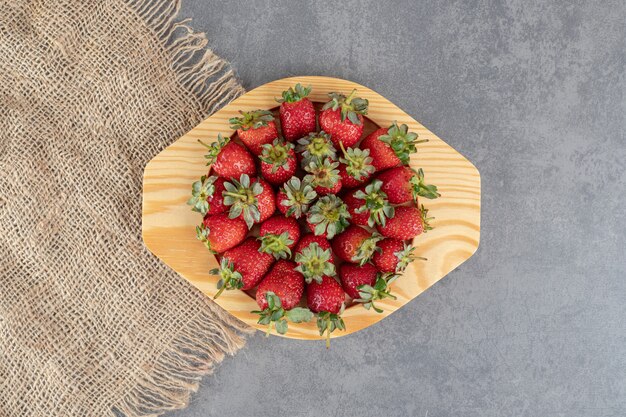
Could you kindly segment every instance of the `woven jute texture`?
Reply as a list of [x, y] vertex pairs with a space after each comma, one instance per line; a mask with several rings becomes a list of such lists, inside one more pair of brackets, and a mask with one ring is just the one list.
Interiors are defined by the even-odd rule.
[[141, 193], [143, 168], [148, 160], [215, 110], [243, 92], [227, 63], [206, 49], [206, 36], [192, 31], [187, 22], [175, 22], [179, 4], [171, 1], [48, 1], [0, 0], [0, 416], [146, 416], [185, 406], [199, 379], [227, 354], [234, 354], [244, 343], [245, 326], [220, 309], [156, 259], [144, 248], [141, 237]]

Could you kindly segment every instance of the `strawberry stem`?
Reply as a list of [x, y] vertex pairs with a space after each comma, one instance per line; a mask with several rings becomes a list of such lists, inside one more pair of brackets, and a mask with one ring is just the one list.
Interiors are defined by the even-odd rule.
[[357, 90], [355, 89], [354, 88], [350, 94], [349, 94], [345, 100], [346, 105], [347, 104], [350, 104], [353, 98], [356, 93]]
[[330, 347], [330, 337], [331, 331], [330, 320], [331, 322], [330, 315], [327, 320], [326, 341], [326, 348], [329, 349]]
[[355, 161], [351, 158], [350, 157], [346, 151], [343, 144], [343, 141], [339, 141], [340, 147], [343, 153], [344, 157], [348, 160], [352, 162], [354, 162]]
[[268, 325], [268, 326], [265, 336], [268, 337], [269, 337], [269, 336], [271, 332], [273, 321], [270, 321]]
[[213, 298], [213, 299], [217, 299], [223, 292], [226, 288], [226, 285], [223, 285], [215, 295]]

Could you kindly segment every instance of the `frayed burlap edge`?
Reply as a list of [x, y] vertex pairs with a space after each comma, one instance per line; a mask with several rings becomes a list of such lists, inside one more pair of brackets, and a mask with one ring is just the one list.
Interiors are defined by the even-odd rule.
[[[253, 330], [216, 306], [212, 304], [210, 314], [204, 312], [189, 323], [170, 344], [170, 348], [157, 359], [153, 368], [147, 371], [134, 389], [112, 408], [116, 415], [131, 417], [157, 416], [167, 411], [184, 408], [188, 405], [191, 393], [197, 390], [202, 377], [211, 373], [215, 365], [223, 360], [225, 354], [234, 355], [246, 342], [238, 333], [249, 333]], [[216, 314], [224, 325], [214, 319]]]
[[[201, 378], [211, 373], [215, 365], [222, 361], [225, 354], [232, 355], [245, 345], [245, 339], [240, 335], [254, 331], [207, 299], [208, 311], [203, 311], [184, 328], [155, 361], [153, 367], [145, 372], [134, 388], [111, 409], [115, 415], [134, 417], [157, 416], [165, 412], [186, 407], [192, 392], [197, 391]], [[136, 14], [154, 34], [156, 42], [161, 42], [165, 59], [171, 63], [171, 68], [181, 86], [189, 93], [189, 97], [203, 114], [211, 114], [228, 102], [245, 92], [230, 68], [215, 79], [229, 64], [207, 48], [208, 41], [204, 33], [195, 32], [188, 24], [191, 18], [175, 22], [180, 8], [180, 0], [174, 1], [163, 0], [151, 1], [127, 1], [130, 11]]]

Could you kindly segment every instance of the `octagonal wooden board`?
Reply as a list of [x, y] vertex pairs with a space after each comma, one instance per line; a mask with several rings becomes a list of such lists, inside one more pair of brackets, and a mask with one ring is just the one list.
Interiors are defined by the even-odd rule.
[[[391, 102], [368, 88], [346, 80], [315, 76], [305, 76], [278, 80], [259, 87], [234, 100], [164, 150], [148, 163], [144, 171], [143, 188], [142, 231], [145, 244], [155, 255], [208, 296], [214, 297], [218, 277], [210, 275], [208, 271], [217, 266], [216, 260], [195, 237], [195, 226], [201, 222], [201, 216], [185, 204], [190, 195], [191, 184], [207, 171], [204, 148], [197, 143], [198, 139], [208, 142], [214, 141], [219, 133], [228, 137], [234, 132], [229, 128], [228, 119], [237, 115], [239, 110], [271, 109], [277, 106], [275, 98], [280, 97], [282, 91], [298, 83], [312, 86], [311, 100], [319, 104], [328, 101], [327, 93], [335, 91], [347, 94], [356, 87], [358, 96], [369, 99], [369, 111], [365, 134], [379, 126], [388, 127], [393, 121], [408, 124], [409, 130], [430, 141], [418, 145], [418, 153], [412, 156], [410, 166], [425, 169], [427, 182], [438, 186], [441, 197], [435, 200], [421, 200], [435, 219], [432, 223], [434, 229], [417, 237], [414, 242], [418, 256], [427, 257], [428, 261], [416, 261], [408, 267], [404, 275], [393, 284], [393, 293], [397, 296], [397, 300], [387, 299], [377, 304], [385, 311], [380, 314], [357, 305], [348, 307], [343, 315], [346, 326], [346, 332], [336, 331], [331, 336], [339, 337], [370, 326], [392, 313], [425, 290], [473, 255], [479, 245], [480, 225], [480, 176], [476, 168], [464, 157]], [[249, 312], [258, 308], [255, 299], [241, 291], [226, 291], [215, 302], [250, 326], [265, 330], [266, 326], [257, 324], [257, 317]], [[286, 337], [301, 339], [321, 339], [313, 321], [299, 324], [290, 323]]]

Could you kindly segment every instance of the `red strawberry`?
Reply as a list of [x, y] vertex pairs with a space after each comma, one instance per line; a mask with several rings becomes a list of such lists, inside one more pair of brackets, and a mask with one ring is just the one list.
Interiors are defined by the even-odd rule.
[[437, 187], [433, 185], [428, 185], [424, 183], [424, 174], [421, 168], [416, 172], [409, 167], [401, 166], [382, 171], [376, 178], [383, 183], [381, 189], [387, 195], [388, 199], [391, 204], [402, 204], [412, 200], [417, 201], [419, 196], [431, 199], [441, 196], [437, 191]]
[[206, 165], [211, 165], [214, 172], [219, 176], [229, 178], [239, 178], [244, 174], [251, 176], [256, 174], [256, 168], [254, 160], [251, 154], [243, 147], [218, 134], [218, 140], [210, 144], [206, 144], [201, 141], [198, 141], [209, 150], [205, 158], [208, 161]]
[[310, 182], [318, 195], [322, 196], [330, 194], [337, 194], [340, 190], [342, 186], [337, 168], [340, 163], [331, 161], [328, 157], [323, 162], [317, 161], [312, 161], [304, 168], [309, 174], [304, 177], [304, 180]]
[[345, 330], [345, 325], [340, 315], [344, 308], [345, 294], [340, 284], [333, 278], [323, 275], [321, 284], [314, 280], [307, 287], [307, 304], [310, 309], [318, 315], [317, 323], [320, 335], [326, 334], [326, 343], [327, 349], [330, 345], [330, 334], [336, 329]]
[[222, 214], [210, 215], [205, 216], [202, 225], [196, 227], [197, 238], [206, 245], [208, 249], [215, 253], [221, 253], [231, 248], [236, 246], [244, 240], [248, 231], [245, 221], [240, 218], [230, 219], [227, 213], [220, 213]]
[[307, 166], [312, 162], [322, 162], [327, 158], [333, 161], [337, 160], [337, 152], [333, 144], [329, 134], [325, 133], [324, 130], [316, 133], [312, 133], [298, 140], [296, 150], [300, 159], [300, 164], [303, 168]]
[[291, 250], [295, 247], [299, 240], [300, 236], [300, 228], [298, 222], [292, 217], [284, 217], [280, 215], [275, 215], [261, 224], [260, 233], [261, 246], [259, 251], [273, 255], [276, 259], [287, 258], [291, 257]]
[[339, 168], [339, 174], [342, 184], [342, 188], [351, 189], [359, 186], [363, 184], [367, 179], [366, 177], [363, 181], [358, 181], [347, 173], [345, 164], [340, 164], [338, 170]]
[[261, 172], [264, 178], [273, 185], [281, 185], [295, 174], [297, 166], [296, 157], [293, 144], [284, 142], [280, 139], [276, 139], [272, 144], [264, 144], [260, 157], [261, 161]]
[[262, 222], [269, 218], [275, 211], [275, 199], [274, 192], [270, 185], [263, 179], [249, 178], [247, 174], [243, 174], [238, 181], [234, 179], [223, 184], [226, 190], [223, 194], [224, 198], [224, 204], [230, 207], [229, 216], [233, 218], [239, 217], [243, 218], [248, 227], [251, 228], [253, 224]]
[[332, 244], [334, 252], [338, 257], [347, 262], [357, 263], [362, 265], [370, 261], [377, 249], [377, 242], [383, 239], [377, 232], [373, 234], [358, 226], [352, 225], [333, 239]]
[[214, 190], [213, 194], [208, 197], [207, 201], [209, 205], [209, 209], [207, 213], [212, 214], [216, 214], [225, 212], [229, 209], [224, 203], [222, 194], [225, 190], [224, 184], [226, 181], [226, 179], [222, 177], [217, 177], [214, 183], [215, 190]]
[[318, 236], [310, 234], [306, 236], [306, 245], [299, 244], [295, 256], [295, 260], [298, 266], [296, 270], [303, 274], [307, 283], [309, 283], [313, 280], [321, 282], [323, 276], [333, 276], [336, 274], [334, 262], [331, 249], [328, 241]]
[[304, 280], [302, 275], [295, 270], [296, 265], [292, 262], [284, 260], [279, 260], [260, 283], [256, 293], [256, 300], [261, 310], [252, 312], [260, 315], [259, 324], [268, 324], [267, 336], [268, 336], [274, 323], [279, 334], [284, 334], [288, 330], [287, 319], [293, 322], [303, 322], [310, 321], [313, 316], [310, 310], [295, 306], [299, 303], [304, 291]]
[[361, 285], [367, 285], [372, 286], [375, 284], [378, 272], [376, 268], [371, 264], [367, 263], [361, 266], [348, 263], [344, 263], [340, 267], [339, 273], [343, 289], [352, 299], [359, 299], [360, 297], [358, 289]]
[[218, 292], [214, 298], [216, 298], [225, 290], [239, 289], [244, 290], [248, 290], [256, 286], [267, 272], [275, 260], [271, 255], [264, 253], [259, 253], [260, 243], [254, 237], [249, 237], [240, 245], [225, 251], [220, 262], [220, 267], [210, 271], [211, 274], [219, 275], [220, 279], [218, 283]]
[[300, 178], [294, 176], [288, 181], [284, 185], [277, 194], [276, 203], [280, 212], [287, 216], [291, 216], [298, 218], [302, 217], [307, 210], [310, 204], [318, 195], [308, 181], [301, 181]]
[[402, 240], [408, 240], [413, 238], [428, 230], [432, 229], [428, 223], [432, 218], [427, 218], [427, 211], [422, 204], [421, 209], [413, 206], [400, 206], [395, 208], [395, 216], [387, 220], [386, 226], [377, 225], [377, 228], [381, 235], [391, 238]]
[[372, 164], [372, 159], [369, 155], [369, 150], [363, 150], [356, 148], [350, 148], [344, 149], [342, 144], [343, 157], [339, 158], [340, 164], [339, 169], [339, 173], [342, 181], [342, 185], [347, 188], [352, 188], [357, 187], [367, 181], [371, 175], [376, 171]]
[[264, 110], [258, 110], [254, 111], [246, 112], [239, 111], [242, 117], [229, 119], [231, 129], [235, 129], [239, 138], [250, 151], [256, 156], [261, 154], [263, 145], [272, 143], [279, 135], [271, 112]]
[[303, 236], [300, 240], [295, 250], [295, 254], [302, 253], [303, 249], [309, 247], [312, 243], [316, 243], [324, 250], [330, 249], [331, 247], [330, 243], [327, 239], [322, 236], [318, 236], [310, 233]]
[[353, 224], [363, 226], [367, 226], [370, 215], [369, 211], [358, 212], [364, 205], [364, 200], [356, 197], [356, 192], [364, 192], [365, 187], [363, 186], [355, 190], [351, 191], [342, 198], [347, 207], [348, 211], [350, 215], [350, 222]]
[[263, 188], [263, 190], [260, 195], [257, 196], [258, 202], [258, 206], [260, 214], [259, 222], [263, 222], [269, 218], [273, 215], [276, 209], [276, 199], [274, 191], [270, 184], [263, 179], [259, 177], [257, 180]]
[[345, 148], [352, 147], [360, 140], [363, 130], [363, 115], [367, 114], [368, 100], [354, 97], [356, 90], [353, 90], [347, 98], [344, 94], [332, 93], [328, 94], [332, 100], [325, 104], [319, 118], [320, 127], [327, 133], [329, 133], [334, 144], [338, 148], [341, 142]]
[[[372, 260], [380, 272], [387, 273], [402, 273], [406, 268], [414, 259], [419, 259], [413, 255], [414, 247], [400, 240], [387, 238], [378, 243], [379, 251], [375, 253]], [[424, 260], [426, 258], [419, 258]]]
[[282, 303], [283, 308], [290, 309], [294, 307], [299, 303], [304, 291], [304, 280], [302, 275], [295, 270], [296, 263], [286, 260], [280, 260], [275, 263], [273, 267], [260, 283], [256, 293], [256, 299], [260, 308], [264, 309], [268, 307], [265, 295], [267, 291], [271, 291], [279, 297]]
[[218, 214], [226, 211], [227, 207], [223, 203], [223, 198], [222, 193], [224, 190], [224, 185], [225, 179], [222, 177], [211, 176], [207, 178], [207, 176], [202, 176], [200, 180], [193, 183], [192, 188], [192, 196], [187, 202], [188, 205], [193, 205], [192, 210], [204, 214]]
[[320, 198], [311, 206], [307, 214], [307, 223], [315, 235], [322, 236], [331, 240], [337, 234], [342, 232], [349, 224], [348, 220], [350, 215], [345, 204], [336, 195], [329, 195]]
[[307, 97], [310, 93], [311, 87], [309, 86], [305, 88], [299, 82], [294, 88], [290, 88], [282, 93], [282, 99], [276, 100], [281, 103], [279, 111], [280, 118], [283, 135], [287, 141], [292, 142], [305, 136], [311, 132], [315, 132], [316, 128], [316, 113], [312, 103]]
[[360, 145], [361, 149], [369, 150], [369, 155], [373, 158], [372, 165], [379, 171], [404, 164], [408, 166], [410, 154], [416, 152], [416, 143], [426, 142], [426, 140], [416, 142], [417, 134], [408, 132], [408, 126], [404, 124], [399, 127], [395, 121], [389, 129], [382, 128], [377, 130], [366, 137]]

